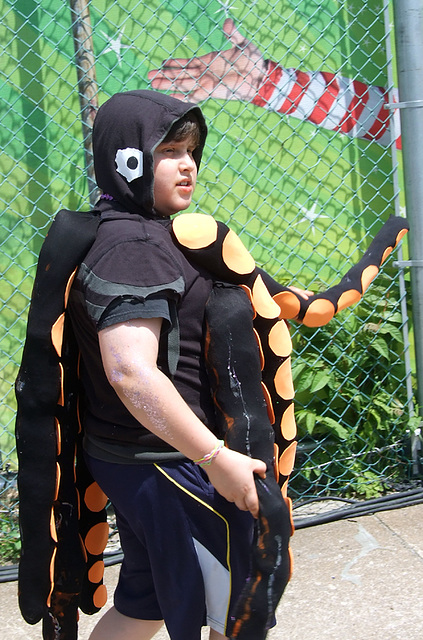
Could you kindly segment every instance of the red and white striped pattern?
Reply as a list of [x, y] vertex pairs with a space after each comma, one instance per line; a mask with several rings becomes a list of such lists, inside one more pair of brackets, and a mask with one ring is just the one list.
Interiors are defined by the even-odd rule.
[[[388, 93], [381, 87], [367, 85], [362, 82], [345, 78], [339, 75], [327, 72], [308, 73], [294, 69], [285, 69], [273, 62], [269, 62], [267, 76], [260, 87], [257, 95], [252, 101], [256, 105], [303, 120], [307, 120], [318, 126], [334, 131], [338, 131], [349, 136], [371, 140], [387, 147], [392, 142], [389, 129], [391, 111], [384, 106], [389, 102]], [[401, 148], [399, 113], [395, 110], [393, 116], [393, 122], [397, 146]]]

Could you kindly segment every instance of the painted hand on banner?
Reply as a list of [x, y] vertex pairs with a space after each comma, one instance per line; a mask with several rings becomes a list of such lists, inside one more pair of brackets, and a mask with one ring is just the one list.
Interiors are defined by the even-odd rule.
[[179, 98], [197, 102], [210, 98], [252, 101], [257, 94], [258, 88], [264, 79], [266, 67], [263, 56], [257, 47], [240, 33], [236, 28], [232, 19], [228, 18], [224, 21], [223, 32], [232, 46], [229, 50], [211, 52], [202, 56], [187, 59], [177, 58], [164, 61], [160, 69], [150, 71], [148, 75], [152, 88], [156, 90], [174, 91], [173, 96]]
[[[258, 48], [238, 31], [233, 20], [229, 18], [223, 23], [223, 31], [231, 46], [228, 50], [211, 52], [202, 56], [187, 59], [177, 58], [164, 61], [160, 69], [149, 71], [148, 78], [153, 89], [172, 92], [174, 97], [198, 103], [209, 98], [247, 101], [265, 109], [277, 112], [350, 137], [360, 138], [386, 146], [392, 144], [392, 134], [396, 138], [397, 147], [401, 149], [400, 123], [397, 109], [392, 118], [387, 105], [390, 99], [388, 93], [383, 87], [375, 86], [328, 71], [306, 71], [283, 67], [277, 62], [266, 60]], [[394, 91], [393, 101], [397, 99]], [[392, 133], [390, 127], [392, 121]]]

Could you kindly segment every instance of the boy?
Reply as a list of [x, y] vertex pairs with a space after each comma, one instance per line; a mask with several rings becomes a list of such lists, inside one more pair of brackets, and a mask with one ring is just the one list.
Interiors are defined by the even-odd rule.
[[[115, 95], [98, 111], [93, 136], [96, 176], [104, 195], [91, 213], [59, 212], [41, 251], [31, 305], [26, 345], [16, 386], [18, 400], [17, 437], [23, 552], [20, 564], [20, 607], [25, 619], [33, 625], [43, 617], [44, 638], [76, 639], [77, 607], [90, 614], [104, 605], [101, 552], [107, 540], [107, 524], [99, 522], [88, 530], [76, 524], [81, 507], [98, 514], [105, 499], [86, 476], [75, 493], [74, 457], [77, 420], [75, 387], [66, 385], [64, 370], [75, 373], [78, 350], [72, 347], [72, 332], [68, 332], [63, 310], [70, 289], [68, 309], [81, 356], [80, 374], [85, 398], [81, 407], [86, 459], [92, 475], [114, 504], [124, 555], [114, 606], [95, 628], [91, 639], [150, 639], [165, 620], [172, 640], [199, 640], [201, 626], [208, 623], [212, 640], [230, 637], [264, 639], [289, 574], [289, 512], [273, 476], [273, 441], [282, 446], [278, 467], [286, 500], [286, 482], [293, 465], [295, 446], [292, 381], [289, 375], [290, 341], [284, 318], [294, 318], [312, 327], [326, 324], [337, 311], [357, 302], [407, 228], [406, 221], [391, 216], [361, 260], [331, 290], [314, 296], [282, 287], [257, 268], [235, 234], [209, 216], [179, 216], [172, 224], [168, 217], [190, 205], [207, 130], [199, 108], [148, 90]], [[253, 309], [241, 288], [214, 281], [215, 277], [249, 287], [258, 325], [263, 324], [262, 362], [253, 335]], [[92, 597], [80, 587], [84, 573], [95, 590]], [[225, 447], [219, 437], [224, 434], [229, 445], [260, 458], [248, 457]], [[86, 572], [79, 535], [90, 558]], [[273, 390], [265, 403], [261, 385]], [[72, 273], [80, 267], [71, 290]]]
[[[93, 136], [96, 178], [103, 195], [100, 202], [101, 219], [96, 239], [79, 270], [70, 295], [69, 310], [82, 357], [81, 377], [86, 397], [86, 410], [83, 419], [86, 455], [91, 473], [114, 505], [124, 555], [114, 608], [108, 611], [92, 633], [91, 640], [147, 639], [153, 637], [164, 619], [172, 640], [198, 640], [202, 624], [209, 624], [211, 640], [225, 639], [230, 612], [247, 577], [254, 516], [258, 516], [258, 501], [253, 474], [265, 477], [266, 463], [223, 447], [214, 430], [214, 411], [204, 365], [204, 309], [212, 287], [212, 276], [189, 263], [173, 244], [168, 229], [171, 215], [190, 206], [206, 134], [206, 128], [200, 108], [151, 91], [134, 91], [114, 96], [100, 108], [95, 121]], [[174, 367], [174, 345], [179, 342], [179, 356]]]

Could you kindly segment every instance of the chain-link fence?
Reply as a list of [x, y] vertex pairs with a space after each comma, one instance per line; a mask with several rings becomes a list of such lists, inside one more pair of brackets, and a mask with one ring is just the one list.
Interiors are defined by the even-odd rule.
[[[282, 282], [317, 290], [332, 284], [355, 262], [390, 214], [402, 214], [400, 131], [389, 107], [395, 100], [395, 74], [391, 64], [391, 18], [389, 3], [358, 0], [232, 0], [186, 0], [117, 1], [1, 0], [2, 19], [1, 184], [1, 314], [0, 539], [3, 559], [13, 558], [18, 543], [14, 425], [15, 413], [14, 384], [25, 335], [25, 324], [38, 252], [53, 215], [61, 208], [88, 209], [95, 196], [90, 163], [90, 129], [97, 105], [117, 91], [150, 87], [199, 100], [211, 129], [192, 209], [209, 213], [230, 224], [248, 246], [259, 264]], [[374, 496], [408, 479], [410, 472], [409, 434], [413, 420], [411, 370], [405, 294], [407, 281], [394, 265], [395, 257], [390, 259], [362, 302], [318, 330], [292, 326], [295, 351], [294, 375], [301, 446], [290, 490], [294, 499], [311, 495]]]

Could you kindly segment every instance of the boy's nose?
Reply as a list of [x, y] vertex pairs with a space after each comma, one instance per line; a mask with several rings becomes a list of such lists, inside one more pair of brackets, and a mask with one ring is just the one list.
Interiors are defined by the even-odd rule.
[[195, 167], [195, 162], [191, 154], [187, 152], [188, 153], [184, 153], [181, 159], [181, 163], [182, 165], [190, 170]]

